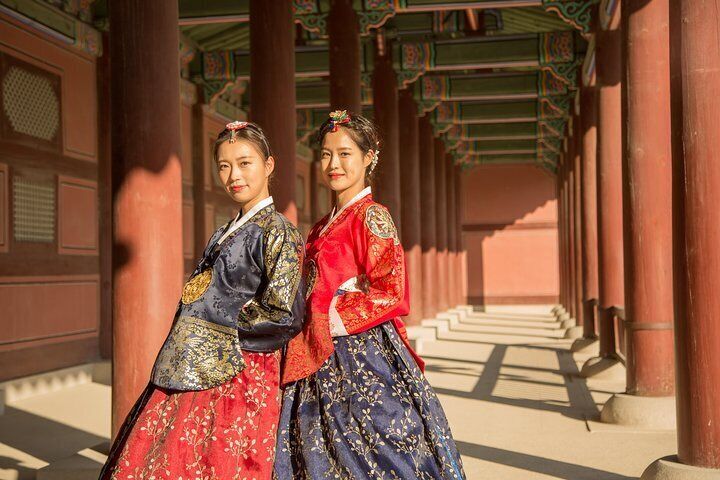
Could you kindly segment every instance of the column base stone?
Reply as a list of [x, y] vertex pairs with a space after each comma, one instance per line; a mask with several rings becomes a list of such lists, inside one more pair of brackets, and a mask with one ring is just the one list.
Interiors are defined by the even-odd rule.
[[581, 326], [574, 326], [567, 328], [567, 329], [564, 336], [565, 339], [578, 339], [578, 338], [582, 337], [583, 331], [583, 327]]
[[581, 377], [612, 381], [622, 381], [626, 379], [626, 373], [625, 368], [620, 361], [614, 358], [606, 357], [593, 357], [586, 361], [582, 367], [580, 373]]
[[574, 341], [570, 349], [574, 353], [590, 355], [595, 356], [599, 356], [599, 340], [596, 338], [579, 338]]
[[568, 318], [568, 319], [563, 320], [560, 325], [561, 330], [562, 329], [567, 329], [573, 327], [575, 327], [577, 324], [576, 320], [572, 318]]
[[640, 480], [720, 480], [720, 470], [697, 467], [686, 465], [679, 462], [676, 455], [665, 457], [657, 460], [647, 467], [640, 478]]
[[633, 395], [624, 393], [620, 393], [612, 396], [604, 405], [601, 412], [601, 422], [656, 430], [676, 430], [676, 405], [674, 396], [653, 397]]

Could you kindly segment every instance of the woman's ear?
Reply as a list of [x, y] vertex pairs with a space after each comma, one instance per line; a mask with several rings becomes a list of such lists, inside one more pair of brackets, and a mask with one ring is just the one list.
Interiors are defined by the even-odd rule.
[[363, 164], [365, 168], [368, 168], [372, 162], [373, 156], [373, 150], [370, 150], [364, 155], [363, 160]]
[[265, 165], [266, 177], [270, 177], [274, 170], [275, 165], [275, 161], [273, 157], [269, 156], [265, 161]]

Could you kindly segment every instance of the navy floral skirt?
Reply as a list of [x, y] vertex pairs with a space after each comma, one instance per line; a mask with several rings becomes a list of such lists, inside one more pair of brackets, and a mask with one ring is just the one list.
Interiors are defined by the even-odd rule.
[[362, 480], [367, 479], [411, 480], [416, 479], [465, 479], [462, 464], [443, 410], [434, 392], [390, 323], [385, 323], [362, 334], [334, 338], [335, 351], [316, 374], [289, 385], [284, 393], [275, 463], [275, 476], [278, 480], [319, 479]]

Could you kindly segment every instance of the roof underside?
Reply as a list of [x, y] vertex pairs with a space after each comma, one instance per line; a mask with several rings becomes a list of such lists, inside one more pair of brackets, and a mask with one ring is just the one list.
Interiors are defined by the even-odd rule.
[[[371, 75], [378, 31], [392, 50], [400, 88], [412, 88], [421, 112], [425, 112], [460, 164], [532, 162], [554, 170], [561, 152], [587, 46], [586, 35], [589, 30], [594, 1], [538, 0], [453, 0], [354, 0], [364, 28], [362, 34], [363, 106], [372, 115]], [[184, 73], [187, 78], [203, 85], [206, 94], [233, 107], [248, 110], [250, 30], [249, 0], [179, 0], [181, 37], [184, 48], [194, 50], [194, 58]], [[325, 117], [329, 104], [328, 44], [324, 29], [325, 17], [329, 9], [329, 0], [295, 0], [298, 137], [304, 141]], [[106, 15], [106, 0], [94, 4], [95, 20]]]

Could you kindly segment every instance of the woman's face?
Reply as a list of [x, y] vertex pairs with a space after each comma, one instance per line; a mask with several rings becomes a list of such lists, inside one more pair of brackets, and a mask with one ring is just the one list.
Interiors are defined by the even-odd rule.
[[242, 205], [261, 200], [268, 195], [268, 180], [274, 168], [274, 159], [270, 156], [266, 161], [263, 156], [251, 142], [244, 140], [238, 140], [233, 143], [226, 141], [219, 146], [217, 162], [218, 174], [228, 195], [234, 200]]
[[321, 153], [321, 164], [324, 182], [334, 191], [341, 192], [352, 189], [362, 190], [365, 184], [366, 169], [371, 164], [371, 153], [364, 154], [343, 126], [336, 131], [327, 133], [324, 138]]

